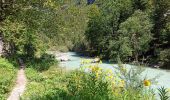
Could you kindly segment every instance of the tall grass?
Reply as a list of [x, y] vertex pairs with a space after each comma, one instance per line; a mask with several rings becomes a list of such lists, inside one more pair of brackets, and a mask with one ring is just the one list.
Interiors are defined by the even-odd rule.
[[0, 100], [6, 100], [7, 97], [12, 88], [13, 84], [14, 85], [16, 77], [16, 70], [12, 64], [7, 60], [3, 58], [0, 58]]
[[22, 98], [27, 100], [155, 100], [155, 94], [151, 88], [150, 87], [153, 83], [152, 84], [152, 80], [145, 78], [146, 79], [140, 78], [140, 77], [142, 70], [140, 69], [134, 69], [128, 70], [124, 67], [126, 66], [121, 65], [117, 68], [117, 72], [113, 72], [110, 70], [105, 70], [100, 68], [99, 64], [92, 65], [86, 64], [88, 65], [82, 65], [81, 68], [76, 70], [67, 72], [63, 69], [57, 65], [53, 64], [48, 70], [42, 71], [38, 71], [33, 68], [26, 68], [26, 74], [28, 79], [29, 79], [26, 92], [25, 93]]
[[26, 99], [31, 100], [60, 100], [56, 98], [62, 98], [65, 100], [64, 98], [68, 96], [65, 96], [67, 92], [66, 91], [65, 87], [66, 87], [64, 76], [64, 71], [60, 68], [56, 66], [51, 66], [48, 70], [39, 72], [32, 68], [26, 68], [26, 75], [28, 79], [27, 89], [25, 93], [22, 98], [24, 100]]
[[[133, 69], [127, 70], [124, 65], [120, 65], [116, 68], [114, 68], [118, 70], [115, 72], [111, 71], [113, 70], [109, 70], [101, 69], [101, 67], [98, 64], [94, 65], [83, 65], [80, 71], [74, 72], [70, 75], [68, 84], [67, 85], [68, 91], [72, 96], [73, 100], [154, 100], [155, 98], [153, 90], [149, 87], [153, 84], [151, 84], [151, 80], [143, 79], [141, 77], [142, 70], [140, 69]], [[146, 80], [147, 84], [144, 83]]]
[[[24, 94], [21, 98], [24, 100], [55, 100], [60, 97], [61, 97], [60, 94], [65, 95], [66, 92], [65, 91], [64, 87], [66, 87], [65, 82], [64, 76], [65, 74], [64, 70], [62, 68], [58, 67], [58, 62], [54, 59], [55, 58], [51, 55], [46, 54], [40, 57], [40, 58], [27, 63], [27, 67], [25, 70], [28, 81], [26, 92]], [[62, 96], [63, 98], [67, 96]]]

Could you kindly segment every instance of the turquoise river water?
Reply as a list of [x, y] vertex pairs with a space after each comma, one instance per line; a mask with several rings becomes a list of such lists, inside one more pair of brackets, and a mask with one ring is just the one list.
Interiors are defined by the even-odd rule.
[[[157, 88], [163, 86], [169, 89], [170, 87], [170, 70], [165, 70], [153, 68], [148, 67], [144, 67], [144, 73], [143, 71], [142, 76], [146, 76], [149, 79], [155, 78], [156, 76], [156, 81], [158, 81], [158, 84], [152, 85], [153, 88]], [[64, 67], [69, 70], [73, 70], [79, 68], [81, 63], [81, 59], [87, 59], [87, 58], [79, 56], [79, 55], [74, 52], [69, 52], [65, 53], [70, 60], [71, 61], [62, 62], [59, 64], [63, 67]], [[100, 68], [101, 67], [104, 69], [110, 69], [114, 71], [115, 71], [115, 68], [113, 68], [118, 66], [115, 64], [106, 63], [102, 62], [104, 63], [100, 64]], [[126, 69], [130, 69], [131, 67], [135, 67], [137, 66], [133, 66], [126, 64], [128, 65], [124, 65], [128, 68]]]

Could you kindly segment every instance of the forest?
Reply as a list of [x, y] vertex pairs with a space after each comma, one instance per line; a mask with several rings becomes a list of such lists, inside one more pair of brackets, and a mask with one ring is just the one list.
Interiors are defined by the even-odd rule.
[[[124, 84], [127, 88], [120, 86], [112, 86], [111, 82], [103, 79], [108, 75], [108, 71], [104, 71], [98, 67], [98, 65], [88, 67], [93, 71], [90, 73], [85, 73], [84, 69], [73, 71], [67, 71], [61, 68], [59, 62], [55, 60], [53, 55], [47, 54], [47, 51], [53, 51], [68, 52], [70, 51], [79, 53], [84, 56], [93, 57], [98, 57], [102, 60], [104, 60], [118, 64], [118, 63], [138, 63], [139, 65], [143, 64], [150, 67], [157, 66], [162, 69], [170, 69], [170, 0], [0, 0], [0, 43], [1, 47], [0, 70], [0, 99], [4, 100], [8, 97], [10, 92], [15, 84], [18, 69], [20, 65], [18, 62], [18, 58], [22, 59], [25, 65], [25, 71], [28, 82], [27, 81], [26, 91], [21, 98], [29, 98], [25, 100], [120, 100], [154, 100], [154, 94], [148, 89], [142, 89], [145, 87], [141, 84], [141, 80], [135, 77], [135, 72], [131, 71], [127, 72], [127, 74], [123, 74], [125, 71], [124, 67], [120, 64], [118, 69], [121, 77], [119, 81], [113, 81], [118, 84]], [[168, 96], [166, 96], [166, 88], [159, 88], [161, 100], [168, 100]], [[150, 80], [144, 79], [144, 86], [151, 86]], [[132, 74], [133, 72], [134, 76], [127, 78], [127, 76]], [[114, 91], [107, 88], [110, 87], [114, 87]], [[8, 73], [1, 75], [4, 71]], [[148, 92], [143, 94], [142, 91]], [[92, 78], [96, 76], [96, 80]], [[132, 78], [136, 78], [134, 82]]]

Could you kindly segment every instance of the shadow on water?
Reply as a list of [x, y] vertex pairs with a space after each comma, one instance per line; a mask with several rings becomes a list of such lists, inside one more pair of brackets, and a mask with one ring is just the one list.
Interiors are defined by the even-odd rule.
[[90, 57], [82, 53], [71, 52], [70, 56], [77, 57], [90, 58]]

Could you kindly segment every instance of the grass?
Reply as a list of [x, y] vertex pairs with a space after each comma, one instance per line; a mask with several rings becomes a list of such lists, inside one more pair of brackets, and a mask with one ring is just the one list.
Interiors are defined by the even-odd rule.
[[[24, 94], [21, 98], [23, 100], [155, 100], [155, 95], [154, 91], [150, 87], [153, 83], [151, 79], [142, 79], [141, 76], [142, 71], [141, 67], [131, 69], [127, 71], [126, 67], [120, 64], [115, 73], [110, 70], [105, 70], [100, 68], [98, 63], [97, 65], [84, 64], [82, 63], [80, 69], [72, 71], [67, 71], [63, 68], [59, 67], [58, 62], [55, 61], [53, 56], [46, 54], [39, 58], [30, 59], [30, 62], [26, 62], [26, 67], [25, 71], [28, 81], [26, 90]], [[3, 58], [0, 58], [0, 73], [4, 73], [0, 75], [0, 100], [6, 100], [15, 82], [16, 76], [16, 68], [7, 60]], [[167, 99], [169, 98], [167, 89], [163, 88], [159, 88], [159, 95], [161, 100]], [[84, 63], [88, 61], [83, 61]]]
[[42, 72], [39, 72], [32, 68], [26, 68], [26, 75], [28, 79], [27, 90], [23, 96], [23, 100], [27, 99], [30, 100], [54, 100], [56, 98], [63, 97], [63, 98], [66, 96], [61, 96], [59, 95], [64, 95], [66, 94], [65, 89], [66, 86], [64, 78], [65, 72], [60, 68], [54, 65], [49, 68], [50, 69]]
[[16, 77], [16, 70], [12, 64], [7, 60], [3, 58], [0, 58], [0, 74], [1, 72], [0, 77], [0, 100], [6, 100], [8, 95], [9, 95], [9, 94], [11, 90], [14, 85]]
[[48, 70], [40, 70], [40, 71], [34, 68], [30, 67], [31, 68], [26, 68], [26, 75], [28, 79], [27, 89], [23, 96], [22, 97], [23, 100], [155, 100], [155, 94], [151, 88], [149, 87], [152, 85], [152, 81], [148, 79], [144, 79], [140, 78], [140, 75], [142, 71], [139, 69], [132, 69], [128, 71], [123, 67], [125, 66], [119, 65], [119, 66], [116, 73], [114, 73], [109, 70], [104, 70], [99, 67], [98, 64], [94, 65], [85, 66], [81, 66], [81, 68], [76, 70], [67, 72], [56, 64], [57, 63], [53, 63], [49, 68]]

